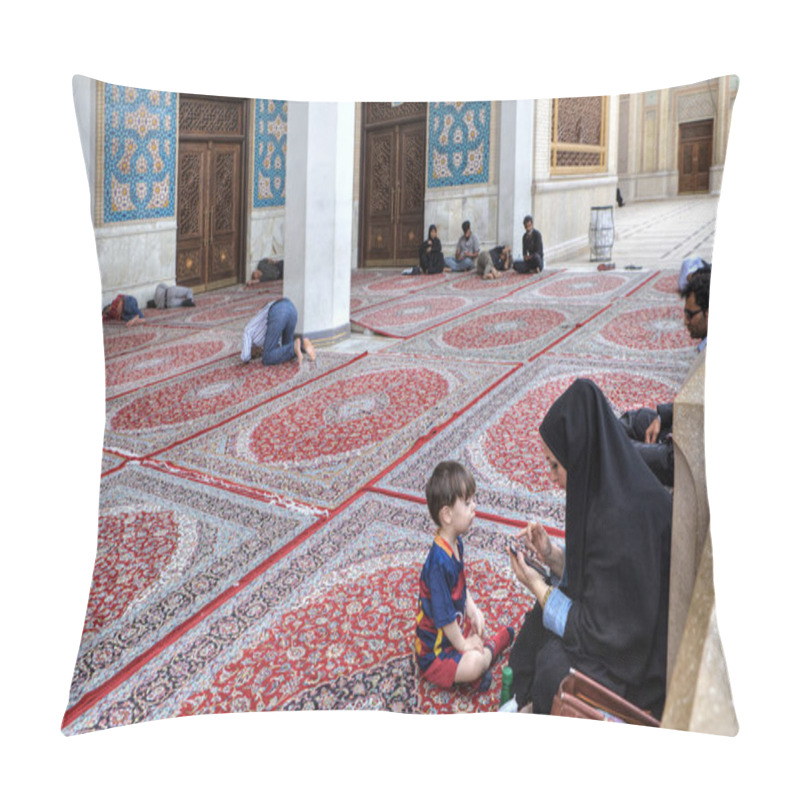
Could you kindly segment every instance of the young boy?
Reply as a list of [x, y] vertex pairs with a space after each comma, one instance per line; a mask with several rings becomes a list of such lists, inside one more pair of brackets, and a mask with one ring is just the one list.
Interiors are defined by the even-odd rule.
[[[437, 465], [426, 486], [426, 495], [429, 512], [438, 529], [420, 576], [418, 609], [414, 646], [416, 660], [422, 674], [435, 685], [450, 689], [455, 684], [470, 683], [479, 691], [486, 691], [491, 684], [490, 668], [497, 658], [513, 642], [514, 630], [508, 626], [491, 638], [484, 640], [484, 618], [468, 591], [464, 572], [462, 535], [469, 529], [475, 514], [475, 482], [473, 477], [459, 462], [445, 461]], [[465, 618], [471, 630], [464, 631]]]

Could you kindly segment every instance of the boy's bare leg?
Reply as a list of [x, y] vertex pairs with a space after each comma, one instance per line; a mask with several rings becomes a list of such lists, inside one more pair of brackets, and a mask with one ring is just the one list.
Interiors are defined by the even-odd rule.
[[316, 358], [315, 348], [311, 342], [308, 338], [302, 338], [302, 346], [308, 356], [310, 360], [314, 361]]
[[474, 681], [481, 677], [491, 665], [492, 659], [492, 653], [487, 647], [481, 651], [475, 650], [469, 650], [462, 655], [457, 668], [455, 678], [455, 683], [469, 683]]

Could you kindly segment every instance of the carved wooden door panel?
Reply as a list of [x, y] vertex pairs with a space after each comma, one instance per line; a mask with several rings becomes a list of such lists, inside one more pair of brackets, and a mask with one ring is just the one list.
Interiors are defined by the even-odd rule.
[[236, 282], [237, 278], [239, 258], [239, 228], [241, 193], [240, 189], [241, 175], [241, 151], [243, 147], [239, 144], [213, 143], [209, 151], [209, 208], [208, 277], [207, 284], [218, 285]]
[[422, 229], [424, 224], [425, 156], [425, 141], [426, 127], [423, 121], [418, 123], [409, 123], [399, 128], [398, 135], [398, 178], [399, 194], [397, 206], [397, 221], [395, 233], [396, 259], [398, 263], [416, 265], [419, 261], [419, 247], [425, 237], [425, 233]]
[[364, 147], [362, 161], [362, 207], [359, 261], [361, 266], [405, 266], [418, 264], [418, 249], [423, 237], [424, 213], [426, 110], [425, 104], [404, 104], [397, 108], [388, 103], [372, 103], [364, 105]]
[[396, 206], [395, 188], [396, 178], [396, 135], [394, 129], [375, 131], [367, 135], [366, 151], [365, 200], [365, 266], [372, 266], [393, 264], [395, 259], [394, 215]]
[[712, 155], [713, 127], [712, 119], [699, 122], [686, 123], [679, 125], [679, 193], [691, 193], [708, 192], [710, 185], [710, 171]]
[[181, 96], [178, 172], [177, 249], [176, 280], [178, 284], [201, 290], [215, 288], [236, 283], [244, 275], [242, 262], [244, 221], [243, 216], [243, 161], [246, 106], [242, 100]]

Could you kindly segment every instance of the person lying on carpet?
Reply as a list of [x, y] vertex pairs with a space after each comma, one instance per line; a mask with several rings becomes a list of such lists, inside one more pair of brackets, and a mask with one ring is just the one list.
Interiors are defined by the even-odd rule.
[[177, 285], [173, 286], [168, 286], [164, 283], [159, 283], [156, 287], [153, 300], [147, 302], [147, 308], [168, 309], [180, 307], [194, 307], [195, 305], [193, 294], [193, 289]]
[[[642, 408], [627, 411], [620, 416], [620, 423], [647, 465], [665, 486], [672, 487], [674, 483], [674, 453], [672, 437], [673, 402], [658, 405], [656, 409]], [[711, 264], [702, 262], [705, 266], [695, 267], [678, 293], [684, 300], [684, 325], [692, 338], [701, 342], [697, 345], [698, 352], [703, 352], [707, 342], [711, 268]]]
[[255, 352], [260, 353], [262, 365], [280, 364], [297, 357], [298, 365], [302, 363], [304, 353], [313, 361], [316, 359], [315, 349], [309, 339], [294, 334], [297, 321], [297, 310], [290, 299], [285, 297], [275, 301], [267, 303], [248, 323], [243, 332], [243, 344], [241, 354], [241, 360], [248, 363]]
[[489, 251], [482, 251], [478, 256], [476, 262], [476, 273], [480, 278], [485, 280], [501, 278], [501, 273], [495, 268]]
[[283, 277], [284, 263], [282, 259], [277, 260], [266, 258], [260, 261], [251, 276], [251, 279], [246, 282], [246, 286], [253, 286], [269, 281], [281, 280]]
[[501, 272], [510, 270], [513, 265], [513, 258], [512, 251], [510, 246], [500, 244], [490, 249], [489, 253], [495, 269]]
[[[552, 479], [567, 492], [564, 548], [553, 543], [540, 523], [530, 523], [521, 534], [516, 556], [509, 547], [512, 568], [518, 580], [537, 598], [534, 607], [527, 613], [508, 660], [514, 675], [512, 689], [519, 709], [531, 704], [533, 713], [548, 714], [561, 681], [574, 667], [659, 718], [665, 702], [672, 501], [669, 493], [649, 470], [642, 468], [641, 459], [621, 427], [606, 397], [593, 382], [579, 378], [552, 404], [539, 429]], [[523, 559], [525, 546], [550, 568], [552, 585]]]
[[124, 321], [128, 327], [145, 321], [144, 316], [135, 297], [124, 294], [118, 294], [112, 302], [104, 307], [102, 311], [102, 315], [103, 321]]
[[491, 666], [514, 639], [514, 629], [507, 626], [490, 638], [485, 638], [485, 622], [466, 585], [462, 537], [469, 529], [475, 514], [475, 482], [473, 477], [459, 462], [445, 461], [437, 465], [427, 483], [426, 496], [429, 512], [437, 528], [436, 535], [420, 575], [418, 609], [414, 647], [416, 662], [423, 676], [433, 684], [449, 690], [456, 684], [471, 684], [476, 691], [486, 691], [491, 684]]

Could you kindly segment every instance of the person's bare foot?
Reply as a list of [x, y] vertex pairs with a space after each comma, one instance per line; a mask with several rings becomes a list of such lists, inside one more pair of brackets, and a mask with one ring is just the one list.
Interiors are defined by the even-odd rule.
[[302, 342], [302, 346], [304, 350], [309, 357], [310, 360], [314, 361], [316, 358], [315, 348], [311, 342], [308, 338], [303, 338]]
[[126, 324], [126, 326], [130, 327], [137, 324], [144, 323], [146, 318], [136, 316], [129, 320]]
[[297, 359], [299, 365], [301, 365], [303, 360], [301, 339], [298, 337], [294, 339], [294, 349]]

